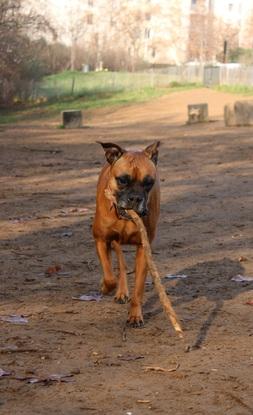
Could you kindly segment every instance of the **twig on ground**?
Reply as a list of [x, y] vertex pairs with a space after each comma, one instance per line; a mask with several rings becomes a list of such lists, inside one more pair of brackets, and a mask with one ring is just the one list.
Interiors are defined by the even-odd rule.
[[149, 371], [162, 372], [173, 372], [177, 370], [179, 368], [180, 364], [178, 364], [173, 368], [168, 368], [170, 369], [160, 367], [158, 366], [145, 366], [144, 369], [145, 372]]
[[56, 329], [51, 329], [47, 331], [51, 332], [55, 332], [69, 335], [78, 336], [82, 336], [83, 334], [83, 333], [75, 331], [66, 330]]
[[125, 342], [127, 341], [127, 335], [126, 331], [127, 329], [127, 325], [125, 324], [122, 331], [122, 341]]
[[22, 147], [26, 150], [33, 152], [42, 152], [51, 153], [55, 153], [57, 154], [62, 152], [64, 150], [56, 149], [47, 149], [35, 148], [31, 148], [27, 146]]
[[31, 348], [20, 348], [13, 346], [7, 346], [5, 347], [1, 347], [0, 350], [0, 354], [18, 353], [44, 353], [45, 351], [46, 350]]

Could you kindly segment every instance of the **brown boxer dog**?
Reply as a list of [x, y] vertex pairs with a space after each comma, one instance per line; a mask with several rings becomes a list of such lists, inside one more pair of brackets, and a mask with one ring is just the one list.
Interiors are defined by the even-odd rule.
[[[95, 239], [97, 251], [103, 270], [103, 276], [101, 289], [103, 294], [108, 294], [116, 288], [115, 301], [119, 303], [125, 303], [129, 301], [126, 267], [121, 247], [122, 244], [136, 245], [135, 282], [133, 293], [131, 298], [129, 314], [127, 322], [134, 327], [141, 327], [144, 323], [142, 313], [142, 302], [147, 271], [147, 266], [144, 249], [141, 244], [140, 234], [126, 211], [132, 209], [141, 216], [146, 227], [150, 243], [154, 239], [160, 210], [160, 199], [159, 180], [157, 168], [159, 142], [152, 143], [142, 151], [133, 151], [127, 150], [114, 143], [100, 143], [104, 149], [107, 162], [99, 176], [97, 188], [96, 211], [93, 226], [93, 234]], [[111, 261], [111, 249], [115, 250], [119, 265], [119, 277], [117, 281], [113, 273]]]

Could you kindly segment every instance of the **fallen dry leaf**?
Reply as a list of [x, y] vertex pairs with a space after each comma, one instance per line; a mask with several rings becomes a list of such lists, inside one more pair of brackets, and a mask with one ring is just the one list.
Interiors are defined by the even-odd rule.
[[240, 256], [239, 258], [239, 262], [243, 262], [247, 261], [247, 258], [243, 256]]
[[46, 271], [45, 272], [46, 275], [50, 275], [58, 273], [61, 269], [62, 269], [60, 265], [56, 265], [48, 267]]
[[250, 305], [253, 306], [253, 300], [249, 300], [245, 302], [246, 305]]

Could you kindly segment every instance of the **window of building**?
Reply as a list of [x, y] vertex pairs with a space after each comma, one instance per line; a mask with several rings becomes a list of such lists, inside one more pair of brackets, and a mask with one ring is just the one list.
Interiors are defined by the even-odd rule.
[[151, 53], [152, 58], [155, 58], [156, 54], [156, 49], [154, 48], [152, 48]]
[[151, 20], [151, 14], [149, 13], [145, 13], [145, 18], [147, 21]]
[[209, 0], [208, 7], [209, 7], [209, 11], [213, 11], [214, 7], [214, 0]]
[[93, 0], [88, 0], [88, 5], [92, 7], [94, 4], [93, 5]]
[[228, 7], [229, 12], [232, 12], [233, 8], [233, 4], [231, 2], [230, 4], [229, 2]]
[[149, 39], [150, 37], [150, 28], [145, 28], [145, 31], [144, 35], [146, 39]]
[[191, 7], [194, 8], [197, 4], [197, 0], [191, 0]]

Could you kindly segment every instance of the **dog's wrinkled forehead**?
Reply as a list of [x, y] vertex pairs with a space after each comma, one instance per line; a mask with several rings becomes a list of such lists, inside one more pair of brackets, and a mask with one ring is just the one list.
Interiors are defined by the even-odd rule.
[[118, 176], [123, 174], [124, 172], [131, 176], [132, 180], [141, 181], [144, 177], [148, 175], [155, 178], [156, 174], [156, 168], [153, 162], [149, 159], [140, 151], [126, 151], [122, 156], [113, 166], [112, 170], [114, 176]]
[[105, 152], [105, 157], [107, 161], [111, 166], [111, 172], [113, 172], [115, 176], [118, 174], [117, 172], [125, 173], [130, 174], [133, 180], [139, 180], [147, 175], [155, 177], [156, 167], [158, 160], [158, 151], [160, 143], [161, 142], [157, 141], [147, 146], [143, 151], [130, 151], [123, 148], [116, 143], [106, 142], [108, 143], [100, 142], [97, 143], [101, 144]]

